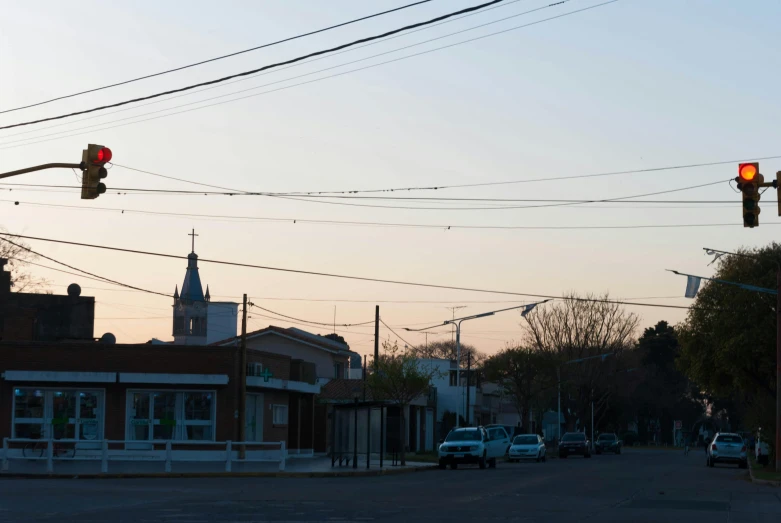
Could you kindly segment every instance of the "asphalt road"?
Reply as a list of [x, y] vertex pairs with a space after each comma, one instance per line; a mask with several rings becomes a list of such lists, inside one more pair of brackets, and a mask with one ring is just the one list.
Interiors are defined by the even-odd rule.
[[76, 480], [72, 479], [36, 480], [6, 478], [0, 481], [0, 522], [37, 522], [124, 523], [159, 522], [180, 523], [249, 522], [410, 522], [513, 521], [554, 523], [566, 521], [625, 522], [781, 522], [781, 489], [751, 484], [744, 469], [724, 465], [706, 469], [704, 452], [693, 451], [686, 457], [680, 451], [628, 450], [620, 455], [602, 455], [587, 459], [573, 457], [541, 463], [500, 464], [496, 470], [467, 467], [390, 476], [357, 478], [241, 478]]

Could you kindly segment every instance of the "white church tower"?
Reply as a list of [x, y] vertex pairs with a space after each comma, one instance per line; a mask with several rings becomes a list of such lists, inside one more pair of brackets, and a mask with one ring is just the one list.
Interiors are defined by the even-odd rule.
[[238, 303], [228, 302], [212, 302], [208, 286], [205, 295], [201, 282], [197, 263], [198, 257], [194, 250], [194, 242], [196, 235], [193, 229], [192, 234], [192, 250], [188, 257], [188, 263], [184, 280], [180, 293], [177, 285], [173, 298], [173, 328], [174, 344], [181, 345], [206, 345], [214, 342], [237, 336]]

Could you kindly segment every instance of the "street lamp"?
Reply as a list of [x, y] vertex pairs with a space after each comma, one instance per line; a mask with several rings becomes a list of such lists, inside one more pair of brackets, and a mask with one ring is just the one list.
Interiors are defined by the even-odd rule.
[[[416, 329], [404, 328], [404, 330], [411, 332], [421, 332], [438, 326], [442, 326], [450, 324], [456, 326], [457, 376], [456, 382], [460, 385], [460, 335], [461, 323], [464, 321], [492, 316], [496, 313], [510, 310], [523, 309], [522, 316], [531, 311], [535, 306], [550, 301], [549, 299], [543, 301], [519, 306], [510, 307], [474, 315], [445, 321], [441, 324], [427, 327], [420, 329]], [[459, 420], [460, 409], [463, 399], [457, 403], [456, 414], [456, 428], [460, 427]], [[462, 389], [462, 397], [465, 395]], [[468, 406], [465, 406], [465, 414]]]

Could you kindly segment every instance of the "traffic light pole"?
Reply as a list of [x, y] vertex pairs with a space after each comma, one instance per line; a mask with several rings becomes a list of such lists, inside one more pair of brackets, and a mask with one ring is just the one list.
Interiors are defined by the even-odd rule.
[[0, 179], [19, 175], [23, 174], [47, 169], [58, 168], [65, 168], [82, 169], [83, 165], [80, 163], [76, 164], [70, 163], [48, 163], [50, 164], [45, 164], [27, 168], [8, 172], [4, 173], [0, 173]]
[[776, 310], [777, 314], [777, 336], [776, 359], [776, 420], [775, 443], [775, 468], [776, 472], [781, 472], [781, 264], [779, 264], [777, 275], [777, 285], [778, 289]]

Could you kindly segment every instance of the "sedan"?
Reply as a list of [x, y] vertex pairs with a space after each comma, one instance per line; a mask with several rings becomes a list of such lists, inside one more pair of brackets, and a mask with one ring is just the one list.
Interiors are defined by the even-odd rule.
[[515, 437], [509, 450], [509, 462], [517, 462], [523, 459], [534, 459], [538, 462], [542, 462], [546, 461], [546, 447], [541, 437], [533, 434], [521, 435]]
[[577, 454], [587, 458], [591, 457], [590, 448], [589, 450], [590, 443], [585, 434], [586, 433], [575, 432], [564, 434], [559, 445], [559, 458], [565, 458], [571, 454]]

